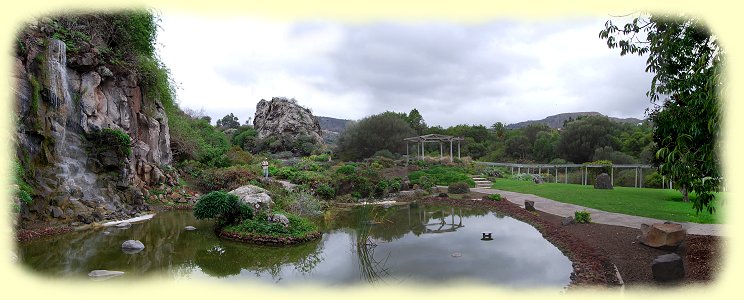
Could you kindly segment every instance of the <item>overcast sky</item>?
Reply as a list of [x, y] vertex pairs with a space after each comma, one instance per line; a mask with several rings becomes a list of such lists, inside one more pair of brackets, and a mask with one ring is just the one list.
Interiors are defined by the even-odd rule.
[[535, 22], [500, 19], [479, 23], [458, 23], [447, 21], [381, 21], [365, 23], [344, 23], [326, 20], [299, 20], [292, 22], [246, 16], [241, 18], [212, 18], [195, 15], [163, 13], [158, 39], [160, 56], [179, 86], [177, 98], [181, 107], [204, 112], [214, 120], [232, 112], [243, 122], [254, 115], [256, 102], [278, 96], [298, 99], [298, 104], [310, 108], [315, 115], [347, 119], [356, 119], [386, 111], [408, 112], [415, 107], [420, 111], [428, 125], [482, 124], [488, 126], [499, 121], [506, 124], [537, 119], [564, 112], [595, 111], [611, 116], [644, 118], [645, 109], [651, 105], [646, 95], [653, 74], [645, 73], [645, 57], [620, 56], [618, 49], [609, 49], [597, 35], [610, 15]]

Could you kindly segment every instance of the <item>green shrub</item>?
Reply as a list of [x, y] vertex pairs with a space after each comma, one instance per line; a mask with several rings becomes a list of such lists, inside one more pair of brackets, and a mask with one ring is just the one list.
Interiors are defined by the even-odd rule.
[[377, 183], [374, 188], [373, 193], [374, 197], [378, 198], [382, 198], [386, 196], [388, 194], [388, 190], [389, 184], [387, 180], [382, 180]]
[[326, 206], [326, 203], [317, 199], [310, 194], [306, 192], [302, 191], [297, 193], [289, 193], [288, 198], [284, 206], [287, 211], [300, 216], [316, 216], [322, 213]]
[[32, 196], [34, 192], [33, 188], [26, 182], [24, 178], [27, 172], [23, 165], [19, 164], [18, 162], [14, 162], [14, 176], [15, 184], [18, 185], [18, 189], [16, 192], [16, 196], [24, 203], [28, 205], [32, 204]]
[[430, 168], [418, 171], [412, 172], [409, 175], [409, 180], [415, 184], [423, 185], [420, 181], [421, 176], [426, 176], [433, 180], [432, 185], [448, 185], [457, 182], [466, 182], [469, 187], [475, 187], [475, 183], [463, 168], [459, 167], [434, 166]]
[[394, 193], [399, 192], [401, 189], [401, 183], [402, 179], [398, 177], [395, 178], [389, 182], [389, 192]]
[[520, 174], [513, 174], [510, 178], [515, 180], [526, 181], [532, 181], [533, 179], [532, 174], [522, 173]]
[[327, 200], [333, 199], [334, 198], [336, 194], [336, 190], [331, 186], [327, 184], [320, 184], [315, 190], [316, 195], [321, 198]]
[[355, 173], [356, 171], [356, 166], [353, 164], [347, 164], [337, 169], [336, 173], [347, 175], [351, 175]]
[[501, 195], [499, 194], [491, 194], [487, 196], [488, 199], [492, 201], [501, 201], [502, 199]]
[[255, 218], [243, 220], [240, 224], [225, 227], [224, 230], [230, 232], [247, 233], [277, 237], [283, 237], [287, 236], [296, 237], [302, 237], [313, 232], [317, 232], [317, 226], [308, 220], [288, 213], [282, 213], [289, 219], [289, 226], [285, 228], [282, 224], [269, 222], [266, 214], [260, 213]]
[[206, 191], [215, 191], [220, 190], [229, 191], [244, 185], [257, 178], [258, 177], [245, 166], [233, 166], [226, 168], [213, 168], [205, 170], [198, 178], [198, 183], [201, 188]]
[[328, 162], [330, 158], [330, 156], [331, 155], [323, 153], [325, 154], [313, 155], [312, 155], [308, 158], [311, 160], [315, 162]]
[[417, 183], [418, 185], [419, 183], [420, 188], [427, 190], [430, 189], [435, 186], [435, 183], [433, 179], [428, 176], [422, 176], [418, 178]]
[[237, 196], [221, 191], [214, 191], [199, 198], [193, 209], [194, 216], [198, 219], [216, 219], [219, 226], [236, 224], [244, 220], [250, 219], [253, 215], [253, 211], [251, 207], [240, 202]]
[[373, 157], [382, 157], [390, 159], [395, 159], [395, 155], [390, 151], [386, 149], [376, 151], [373, 155]]
[[590, 213], [588, 211], [584, 210], [580, 211], [576, 211], [574, 217], [575, 222], [578, 223], [590, 223], [591, 221]]
[[468, 184], [465, 182], [455, 182], [457, 183], [453, 183], [448, 186], [448, 193], [457, 194], [464, 194], [469, 192], [470, 190]]
[[[279, 179], [286, 179], [292, 181], [294, 180], [298, 173], [297, 169], [296, 169], [292, 167], [281, 167], [283, 168], [276, 169], [276, 172], [271, 176], [273, 176]], [[271, 171], [271, 169], [273, 167], [269, 167]]]
[[112, 151], [122, 158], [131, 155], [131, 140], [128, 134], [118, 129], [105, 128], [101, 130], [92, 132], [86, 135], [87, 139], [92, 143], [92, 149], [95, 155], [108, 151]]

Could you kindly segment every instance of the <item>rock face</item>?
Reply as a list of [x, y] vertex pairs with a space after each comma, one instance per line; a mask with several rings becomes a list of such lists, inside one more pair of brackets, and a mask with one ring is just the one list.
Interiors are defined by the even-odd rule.
[[288, 151], [297, 152], [304, 147], [303, 144], [308, 143], [312, 145], [319, 146], [323, 144], [322, 133], [320, 125], [317, 118], [312, 114], [310, 110], [297, 104], [295, 100], [277, 97], [273, 97], [271, 101], [262, 100], [258, 102], [253, 122], [259, 140], [274, 140], [268, 144], [272, 151]]
[[270, 210], [273, 205], [273, 201], [265, 189], [256, 186], [250, 185], [246, 185], [238, 188], [229, 192], [231, 194], [238, 196], [241, 202], [249, 205], [256, 210], [262, 210], [266, 211]]
[[640, 242], [651, 247], [659, 247], [676, 248], [686, 239], [686, 231], [680, 224], [668, 223], [655, 223], [651, 225], [645, 224], [641, 224], [641, 231]]
[[679, 280], [684, 278], [685, 273], [683, 261], [679, 255], [675, 253], [672, 253], [659, 256], [652, 262], [652, 272], [654, 280], [662, 282], [675, 281]]
[[594, 188], [597, 189], [613, 189], [613, 187], [610, 176], [609, 175], [605, 173], [600, 173], [602, 174], [597, 175], [595, 179]]
[[[132, 197], [159, 183], [172, 184], [177, 183], [177, 173], [164, 171], [160, 168], [171, 163], [170, 139], [167, 119], [162, 103], [145, 95], [139, 77], [131, 70], [110, 70], [100, 51], [109, 47], [100, 37], [94, 39], [98, 44], [82, 42], [75, 53], [69, 52], [64, 42], [49, 37], [53, 25], [45, 19], [21, 31], [18, 38], [24, 50], [15, 55], [15, 112], [19, 118], [15, 135], [16, 157], [25, 169], [34, 172], [30, 183], [36, 192], [31, 207], [23, 207], [21, 213], [21, 227], [34, 222], [56, 220], [65, 224], [79, 219], [85, 222], [112, 219], [118, 214], [128, 214], [147, 209], [142, 198]], [[132, 145], [131, 155], [122, 155], [109, 151], [91, 154], [92, 141], [87, 137], [104, 129], [112, 129], [128, 134]], [[57, 209], [48, 210], [51, 205]]]

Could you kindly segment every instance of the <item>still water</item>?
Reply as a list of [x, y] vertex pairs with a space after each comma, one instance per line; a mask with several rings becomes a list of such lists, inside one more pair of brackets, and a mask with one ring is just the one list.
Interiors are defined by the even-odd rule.
[[[321, 239], [296, 246], [278, 247], [252, 245], [217, 239], [210, 221], [195, 219], [190, 211], [161, 212], [151, 220], [122, 229], [112, 227], [71, 233], [22, 244], [17, 248], [20, 264], [42, 275], [86, 278], [88, 271], [99, 269], [125, 271], [125, 275], [111, 280], [123, 280], [152, 277], [183, 279], [229, 281], [258, 280], [281, 284], [293, 282], [307, 282], [342, 286], [363, 282], [392, 285], [423, 282], [436, 283], [453, 280], [468, 280], [508, 287], [562, 287], [570, 283], [571, 262], [530, 225], [506, 216], [483, 210], [411, 204], [391, 207], [361, 207], [329, 213], [316, 220], [324, 233]], [[119, 246], [128, 239], [140, 240], [146, 248], [137, 254], [124, 254]], [[492, 232], [493, 241], [481, 241], [483, 231]], [[197, 227], [196, 231], [183, 230], [188, 225]]]

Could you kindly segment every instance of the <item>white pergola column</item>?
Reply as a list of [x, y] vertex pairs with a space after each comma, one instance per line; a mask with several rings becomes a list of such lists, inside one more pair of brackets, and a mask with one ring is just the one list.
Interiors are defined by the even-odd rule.
[[451, 139], [450, 141], [450, 159], [452, 163], [453, 161], [453, 144]]
[[462, 158], [461, 157], [460, 150], [460, 142], [458, 139], [458, 159]]

